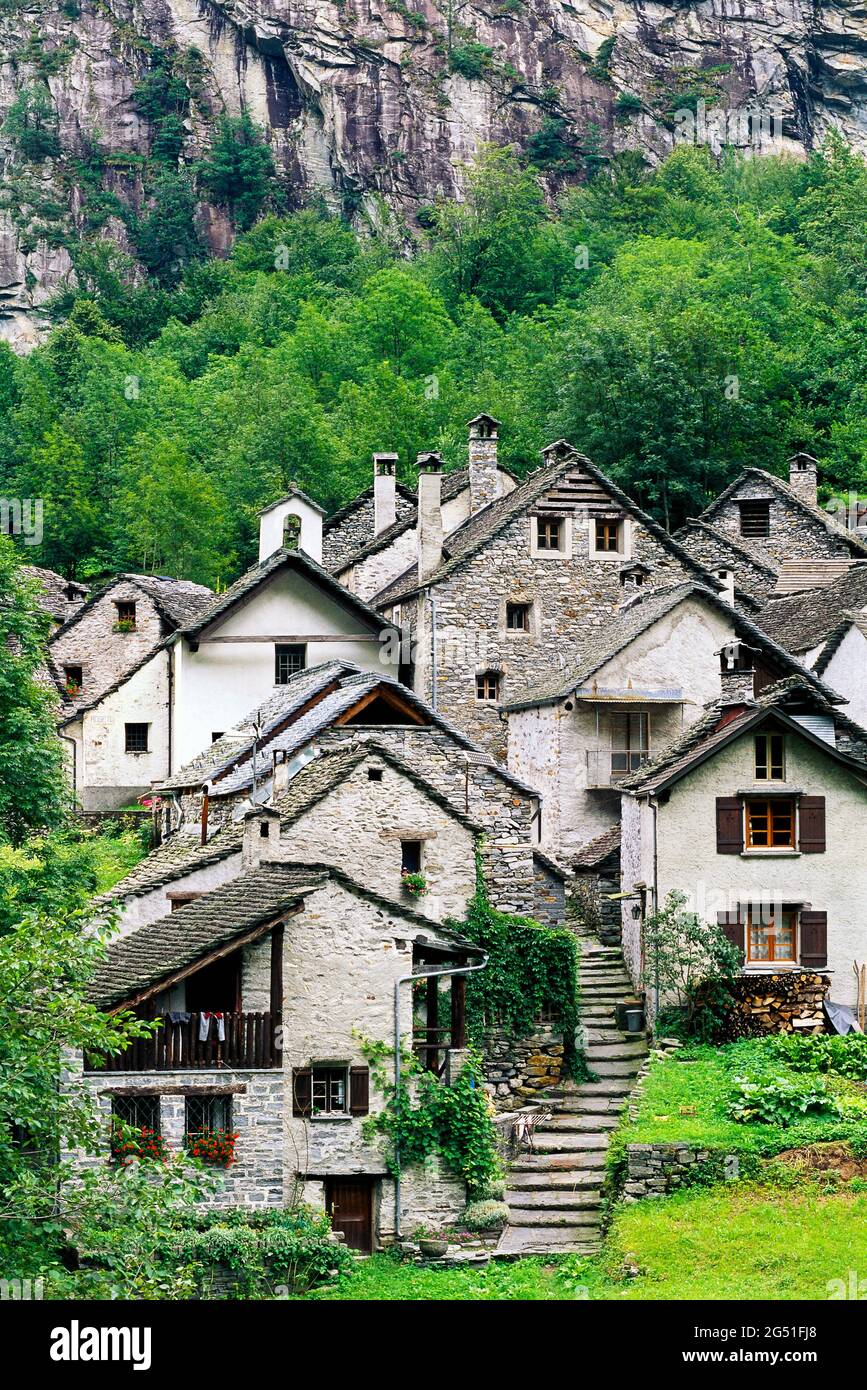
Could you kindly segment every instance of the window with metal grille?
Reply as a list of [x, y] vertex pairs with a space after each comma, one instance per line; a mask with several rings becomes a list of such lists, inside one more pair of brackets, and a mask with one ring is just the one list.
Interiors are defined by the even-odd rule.
[[511, 602], [506, 604], [506, 627], [508, 631], [519, 632], [528, 632], [530, 628], [530, 604], [523, 602]]
[[622, 523], [616, 520], [596, 520], [595, 525], [595, 548], [597, 552], [619, 552], [621, 548], [620, 541]]
[[136, 621], [136, 605], [135, 601], [127, 600], [115, 602], [117, 618], [117, 622], [127, 627], [135, 627]]
[[115, 1095], [112, 1099], [112, 1119], [117, 1122], [138, 1129], [147, 1129], [157, 1133], [161, 1133], [160, 1102], [159, 1096], [130, 1095]]
[[312, 1070], [311, 1097], [313, 1114], [334, 1114], [347, 1112], [347, 1074], [348, 1070], [346, 1066], [314, 1066]]
[[306, 668], [306, 644], [275, 644], [275, 683], [279, 685], [287, 683], [293, 676]]
[[538, 517], [537, 522], [537, 546], [539, 550], [550, 551], [558, 551], [562, 549], [563, 519], [558, 517]]
[[209, 1131], [230, 1131], [232, 1127], [232, 1098], [228, 1095], [191, 1095], [186, 1098], [185, 1113], [185, 1134], [189, 1135]]
[[126, 723], [125, 728], [125, 752], [130, 753], [146, 753], [148, 749], [148, 735], [149, 725], [145, 723]]
[[647, 759], [649, 746], [649, 717], [647, 713], [634, 713], [613, 714], [611, 721], [612, 736], [611, 767], [612, 776], [625, 774], [638, 769]]
[[793, 800], [780, 799], [778, 800], [747, 800], [746, 805], [746, 848], [795, 848], [795, 809]]
[[761, 538], [770, 536], [770, 501], [750, 499], [738, 502], [740, 514], [740, 533], [746, 537]]
[[497, 672], [485, 672], [476, 675], [476, 698], [480, 701], [497, 701], [499, 697], [500, 677]]
[[757, 780], [784, 780], [784, 739], [782, 734], [774, 733], [759, 733], [755, 738], [755, 775]]

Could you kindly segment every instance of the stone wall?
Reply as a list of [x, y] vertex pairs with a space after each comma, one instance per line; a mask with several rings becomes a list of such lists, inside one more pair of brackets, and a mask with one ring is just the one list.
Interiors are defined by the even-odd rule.
[[535, 1033], [526, 1038], [515, 1041], [501, 1029], [491, 1029], [485, 1034], [483, 1048], [483, 1065], [486, 1078], [485, 1088], [498, 1112], [517, 1110], [538, 1098], [538, 1092], [559, 1083], [562, 1073], [564, 1048], [562, 1034], [554, 1024], [540, 1023]]
[[[323, 526], [323, 566], [330, 571], [336, 571], [347, 562], [351, 555], [374, 538], [374, 498], [372, 489], [368, 489], [358, 501], [358, 505], [348, 508], [345, 515], [335, 514], [334, 519], [328, 519]], [[395, 503], [396, 519], [401, 522], [415, 511], [414, 502], [406, 497], [400, 487], [396, 487]]]
[[[737, 587], [763, 605], [768, 601], [776, 585], [776, 569], [770, 562], [772, 557], [767, 556], [768, 563], [749, 557], [748, 545], [761, 543], [739, 540], [731, 546], [697, 522], [688, 522], [678, 534], [678, 538], [699, 561], [714, 573], [724, 570], [733, 570]], [[733, 544], [736, 538], [732, 535]]]
[[712, 524], [729, 533], [736, 539], [740, 539], [740, 511], [737, 500], [770, 499], [770, 535], [765, 538], [748, 538], [748, 546], [774, 564], [796, 559], [845, 559], [851, 557], [851, 549], [844, 532], [837, 535], [825, 525], [760, 477], [747, 475], [731, 496], [708, 518]]
[[626, 1169], [621, 1198], [627, 1204], [646, 1198], [659, 1197], [675, 1190], [691, 1180], [698, 1167], [712, 1161], [711, 1151], [682, 1142], [649, 1144], [629, 1144], [626, 1149]]
[[563, 925], [566, 911], [567, 882], [560, 875], [556, 873], [538, 855], [533, 858], [534, 874], [534, 897], [533, 916], [535, 920], [547, 926], [558, 927]]

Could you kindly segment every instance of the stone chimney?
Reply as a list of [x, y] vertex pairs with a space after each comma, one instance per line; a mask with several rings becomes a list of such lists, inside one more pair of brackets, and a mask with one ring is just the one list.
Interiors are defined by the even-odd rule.
[[721, 569], [716, 571], [716, 576], [720, 582], [724, 586], [719, 593], [719, 597], [734, 608], [735, 602], [735, 572], [730, 569]]
[[374, 497], [374, 535], [378, 535], [396, 521], [396, 467], [398, 456], [392, 453], [375, 453], [373, 457], [374, 471], [373, 493]]
[[280, 814], [274, 807], [256, 806], [246, 812], [243, 819], [242, 862], [243, 869], [256, 869], [263, 860], [273, 860], [279, 858], [280, 832]]
[[804, 452], [799, 452], [791, 457], [788, 461], [789, 471], [789, 484], [793, 491], [805, 502], [813, 506], [817, 506], [817, 476], [818, 464], [815, 458]]
[[481, 414], [468, 421], [469, 437], [468, 456], [469, 468], [470, 512], [474, 514], [497, 498], [501, 491], [497, 457], [499, 422], [489, 415]]
[[721, 704], [726, 705], [751, 705], [755, 703], [755, 682], [754, 653], [752, 648], [738, 638], [734, 638], [719, 651], [721, 676]]
[[441, 479], [443, 463], [441, 455], [435, 452], [419, 454], [416, 463], [418, 471], [418, 583], [422, 585], [439, 566], [442, 554], [443, 532], [441, 496]]

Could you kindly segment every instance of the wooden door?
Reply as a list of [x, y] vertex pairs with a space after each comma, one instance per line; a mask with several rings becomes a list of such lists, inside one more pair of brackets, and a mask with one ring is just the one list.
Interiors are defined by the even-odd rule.
[[331, 1215], [333, 1229], [344, 1234], [346, 1247], [370, 1254], [373, 1244], [373, 1191], [372, 1180], [363, 1178], [330, 1178], [327, 1183], [327, 1209]]

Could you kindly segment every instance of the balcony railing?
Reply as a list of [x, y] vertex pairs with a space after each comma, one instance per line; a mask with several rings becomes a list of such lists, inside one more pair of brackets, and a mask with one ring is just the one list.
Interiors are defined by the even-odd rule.
[[645, 752], [618, 752], [607, 748], [586, 750], [587, 788], [608, 788], [639, 768], [648, 760], [649, 754]]
[[224, 1013], [225, 1038], [221, 1041], [217, 1036], [217, 1024], [212, 1015], [207, 1041], [199, 1039], [201, 1014], [192, 1012], [188, 1019], [172, 1023], [167, 1017], [151, 1037], [137, 1039], [124, 1051], [113, 1056], [89, 1056], [85, 1058], [85, 1070], [91, 1072], [128, 1072], [232, 1068], [261, 1069], [279, 1066], [280, 1058], [270, 1012]]

